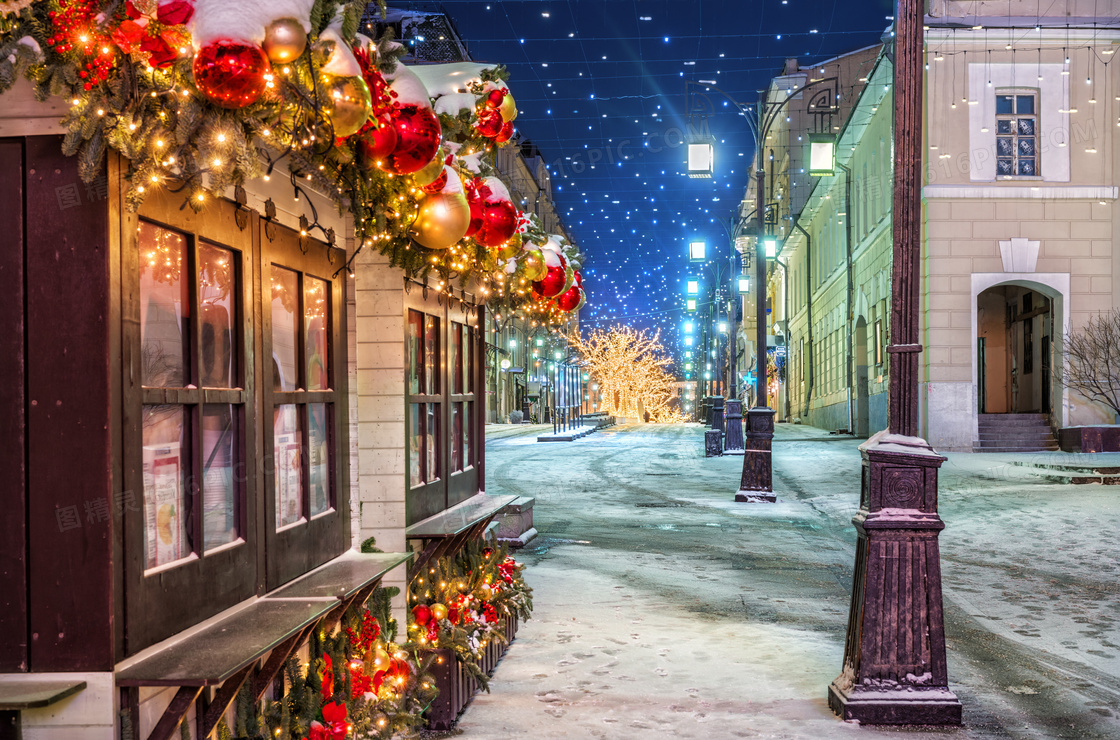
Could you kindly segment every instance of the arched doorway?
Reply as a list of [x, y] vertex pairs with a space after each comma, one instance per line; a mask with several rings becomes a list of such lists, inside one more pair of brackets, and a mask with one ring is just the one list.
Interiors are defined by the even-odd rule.
[[870, 432], [869, 415], [869, 406], [867, 326], [865, 318], [861, 315], [857, 320], [855, 328], [855, 384], [856, 398], [855, 431], [856, 436], [860, 438], [867, 438]]
[[1041, 414], [1049, 416], [1053, 409], [1053, 339], [1055, 335], [1055, 310], [1053, 297], [1040, 286], [1007, 283], [986, 289], [977, 296], [977, 409], [980, 414]]

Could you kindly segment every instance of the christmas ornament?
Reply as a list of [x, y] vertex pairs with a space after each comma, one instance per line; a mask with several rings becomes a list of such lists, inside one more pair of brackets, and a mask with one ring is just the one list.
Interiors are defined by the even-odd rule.
[[583, 291], [578, 285], [574, 285], [556, 298], [556, 304], [561, 311], [570, 312], [574, 310], [583, 303]]
[[471, 220], [466, 235], [473, 237], [482, 224], [482, 214], [484, 195], [489, 193], [489, 189], [487, 189], [480, 178], [476, 178], [466, 182], [466, 194], [471, 213]]
[[509, 123], [516, 119], [518, 111], [512, 94], [507, 90], [500, 106], [498, 109], [503, 121]]
[[543, 252], [538, 248], [528, 249], [525, 254], [524, 261], [527, 279], [534, 282], [543, 279], [547, 272], [547, 268]]
[[389, 668], [392, 660], [389, 654], [383, 649], [379, 647], [375, 649], [372, 662], [372, 665], [374, 672], [385, 671]]
[[335, 138], [346, 138], [358, 132], [364, 125], [368, 119], [371, 107], [370, 93], [368, 87], [361, 76], [334, 78], [327, 86], [327, 112], [333, 126]]
[[504, 123], [500, 113], [492, 109], [484, 109], [479, 112], [477, 124], [475, 126], [479, 134], [487, 138], [493, 138], [499, 134]]
[[447, 249], [465, 236], [470, 220], [470, 209], [465, 196], [461, 193], [434, 193], [426, 196], [421, 203], [411, 234], [412, 238], [420, 244], [430, 249]]
[[362, 155], [363, 162], [367, 169], [374, 167], [392, 153], [398, 142], [398, 135], [395, 127], [388, 121], [378, 119], [369, 123], [357, 141], [357, 147]]
[[265, 53], [273, 63], [288, 63], [300, 57], [305, 51], [307, 44], [307, 34], [301, 22], [293, 18], [281, 18], [272, 22], [266, 27], [264, 40], [262, 46]]
[[512, 123], [506, 121], [502, 126], [498, 133], [492, 139], [497, 143], [504, 143], [512, 137], [514, 131]]
[[497, 258], [504, 260], [513, 259], [520, 253], [522, 246], [522, 235], [515, 233], [507, 240], [495, 248], [494, 252]]
[[429, 606], [433, 618], [439, 621], [447, 618], [448, 612], [447, 606], [441, 603], [436, 603]]
[[493, 598], [494, 594], [493, 589], [487, 584], [481, 584], [478, 589], [478, 596], [481, 601], [488, 602]]
[[494, 89], [488, 93], [486, 101], [486, 107], [493, 109], [499, 109], [506, 95], [505, 91], [501, 89]]
[[568, 269], [567, 262], [562, 255], [551, 249], [543, 250], [546, 269], [546, 274], [542, 279], [533, 283], [534, 288], [543, 298], [553, 298], [564, 292], [568, 277]]
[[412, 608], [413, 617], [418, 624], [422, 625], [426, 625], [431, 618], [431, 611], [427, 605], [419, 604]]
[[[449, 177], [449, 168], [444, 166], [435, 180], [421, 188], [427, 193], [439, 193], [446, 187]], [[469, 204], [468, 206], [468, 215], [469, 213]], [[468, 223], [469, 225], [469, 216]]]
[[432, 109], [413, 105], [405, 105], [394, 109], [392, 116], [392, 124], [396, 130], [398, 141], [392, 153], [385, 158], [383, 169], [396, 174], [409, 174], [417, 171], [431, 161], [439, 147], [442, 133], [439, 122]]
[[475, 180], [480, 203], [472, 205], [472, 222], [477, 218], [478, 224], [477, 230], [472, 235], [476, 242], [484, 246], [496, 246], [508, 240], [517, 230], [518, 213], [512, 202], [507, 189], [501, 181], [493, 177], [488, 177], [479, 182]]
[[[578, 269], [573, 269], [573, 273], [575, 285], [582, 287], [582, 275]], [[574, 265], [574, 261], [572, 264]]]
[[265, 75], [272, 69], [262, 48], [237, 42], [216, 42], [203, 47], [196, 53], [192, 67], [195, 83], [199, 90], [214, 103], [222, 107], [233, 109], [244, 107], [257, 101], [266, 89]]
[[437, 152], [436, 156], [427, 164], [419, 170], [414, 173], [413, 178], [416, 183], [421, 186], [425, 186], [430, 184], [443, 174], [444, 162], [440, 152]]

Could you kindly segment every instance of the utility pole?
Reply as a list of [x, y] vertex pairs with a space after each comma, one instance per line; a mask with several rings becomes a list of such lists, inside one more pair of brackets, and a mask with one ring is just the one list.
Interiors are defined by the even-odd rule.
[[937, 512], [937, 472], [945, 459], [918, 436], [919, 304], [921, 213], [923, 70], [923, 17], [925, 0], [897, 0], [894, 46], [894, 123], [893, 268], [888, 427], [860, 446], [862, 465], [860, 510], [853, 519], [857, 534], [855, 570], [842, 673], [829, 685], [829, 706], [845, 720], [854, 719], [866, 724], [911, 724], [960, 725], [962, 705], [948, 687], [938, 537], [944, 525]]

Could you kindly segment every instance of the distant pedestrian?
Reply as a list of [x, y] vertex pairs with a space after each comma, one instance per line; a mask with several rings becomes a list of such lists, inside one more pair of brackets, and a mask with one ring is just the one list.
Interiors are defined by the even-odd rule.
[[650, 413], [646, 410], [644, 414], [644, 419], [645, 423], [649, 423], [650, 421]]

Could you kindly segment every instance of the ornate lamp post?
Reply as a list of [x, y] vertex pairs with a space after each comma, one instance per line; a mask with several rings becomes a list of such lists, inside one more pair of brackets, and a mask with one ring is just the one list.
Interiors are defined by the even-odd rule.
[[829, 707], [844, 718], [871, 724], [921, 724], [960, 725], [962, 705], [948, 687], [942, 604], [938, 534], [945, 527], [937, 512], [937, 474], [943, 458], [918, 436], [919, 300], [921, 213], [923, 66], [923, 0], [898, 0], [894, 46], [894, 130], [893, 267], [888, 428], [860, 446], [863, 466], [860, 509], [853, 520], [857, 531], [857, 549], [843, 670], [829, 687]]

